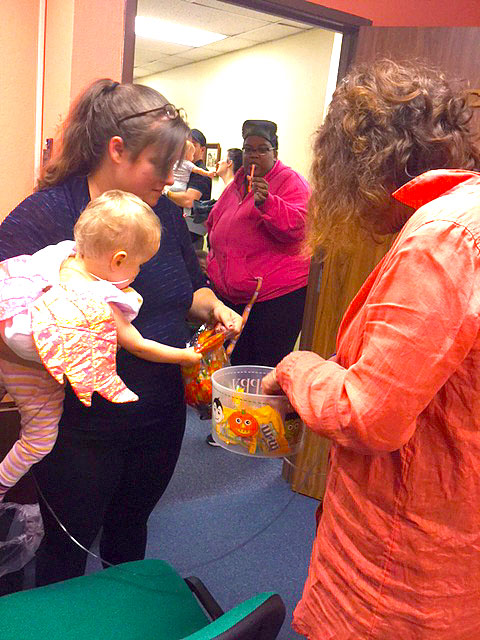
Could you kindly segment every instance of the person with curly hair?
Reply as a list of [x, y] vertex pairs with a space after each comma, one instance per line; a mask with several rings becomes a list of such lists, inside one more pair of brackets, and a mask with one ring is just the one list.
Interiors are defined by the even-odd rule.
[[338, 86], [324, 123], [315, 135], [308, 240], [312, 251], [326, 255], [350, 250], [360, 236], [399, 232], [390, 250], [371, 273], [344, 316], [337, 337], [337, 354], [328, 361], [311, 352], [290, 353], [264, 380], [264, 392], [273, 393], [283, 389], [309, 429], [332, 440], [328, 483], [303, 596], [294, 613], [294, 628], [311, 640], [469, 640], [480, 637], [480, 508], [480, 247], [480, 155], [469, 125], [471, 114], [464, 97], [454, 90], [441, 72], [416, 64], [402, 65], [386, 60], [353, 70]]
[[261, 365], [273, 367], [294, 347], [302, 325], [310, 261], [302, 250], [305, 239], [309, 185], [303, 176], [280, 161], [278, 157], [277, 123], [267, 120], [247, 120], [242, 124], [243, 152], [243, 165], [235, 174], [233, 181], [225, 188], [209, 215], [207, 222], [209, 249], [207, 260], [207, 274], [217, 295], [237, 313], [243, 313], [261, 279], [262, 284], [254, 307], [231, 356], [232, 365]]

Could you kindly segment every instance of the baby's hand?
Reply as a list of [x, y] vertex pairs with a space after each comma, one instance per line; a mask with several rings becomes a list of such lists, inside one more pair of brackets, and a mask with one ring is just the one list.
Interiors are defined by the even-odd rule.
[[190, 366], [196, 364], [200, 362], [202, 358], [202, 354], [198, 352], [192, 347], [188, 347], [182, 350], [183, 352], [180, 357], [179, 363], [183, 366]]

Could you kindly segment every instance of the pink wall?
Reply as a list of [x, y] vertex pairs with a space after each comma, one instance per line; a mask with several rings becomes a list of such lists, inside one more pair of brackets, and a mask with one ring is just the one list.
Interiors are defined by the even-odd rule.
[[307, 0], [324, 6], [366, 18], [372, 19], [374, 26], [480, 26], [480, 0], [474, 0], [342, 0]]
[[[42, 36], [45, 43], [43, 105], [39, 110], [39, 116], [42, 120], [42, 145], [47, 137], [54, 137], [61, 119], [65, 116], [71, 100], [87, 84], [97, 78], [105, 76], [120, 80], [122, 72], [125, 11], [125, 0], [45, 0], [45, 30]], [[1, 106], [0, 111], [0, 129], [2, 136], [2, 150], [0, 154], [0, 222], [13, 207], [33, 191], [35, 180], [35, 131], [39, 20], [40, 0], [0, 0], [0, 58], [1, 62], [0, 83]]]
[[124, 0], [75, 0], [75, 4], [71, 82], [71, 98], [75, 97], [82, 88], [96, 78], [109, 77], [117, 81], [121, 81], [123, 58], [124, 23]]
[[44, 93], [43, 124], [43, 144], [46, 138], [54, 137], [60, 124], [67, 112], [70, 100], [72, 57], [74, 17], [74, 0], [47, 0], [45, 51]]
[[124, 26], [124, 0], [47, 0], [46, 46], [45, 65], [45, 93], [43, 118], [44, 138], [55, 137], [59, 124], [64, 118], [68, 110], [70, 103], [85, 86], [95, 79], [102, 77], [111, 77], [120, 81], [122, 75]]
[[1, 141], [0, 164], [0, 221], [22, 199], [32, 191], [34, 176], [35, 103], [36, 97], [37, 45], [39, 4], [38, 0], [0, 0], [0, 58], [1, 62], [0, 81], [0, 123]]

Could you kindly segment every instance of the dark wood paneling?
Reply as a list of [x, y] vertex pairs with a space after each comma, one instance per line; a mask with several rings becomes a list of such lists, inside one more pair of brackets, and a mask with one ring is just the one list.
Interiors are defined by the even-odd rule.
[[[336, 352], [336, 337], [340, 322], [348, 306], [370, 273], [389, 248], [393, 240], [393, 236], [388, 236], [383, 244], [366, 243], [358, 248], [353, 254], [347, 257], [331, 257], [326, 260], [322, 271], [321, 284], [314, 316], [314, 328], [310, 346], [303, 345], [327, 359]], [[294, 490], [318, 499], [323, 497], [325, 489], [329, 441], [307, 430], [303, 448], [293, 461], [297, 469], [293, 471], [288, 467], [287, 476]]]
[[[356, 44], [354, 62], [369, 62], [383, 56], [400, 61], [420, 59], [443, 70], [449, 79], [461, 81], [464, 87], [468, 83], [471, 87], [480, 89], [480, 65], [478, 61], [478, 52], [480, 45], [480, 27], [465, 27], [451, 28], [443, 27], [427, 28], [361, 27]], [[302, 346], [328, 358], [334, 352], [338, 327], [346, 308], [368, 275], [390, 246], [392, 238], [384, 245], [363, 245], [348, 259], [326, 260], [321, 277], [321, 287], [311, 279], [305, 317], [308, 322], [308, 332]], [[319, 499], [323, 497], [325, 488], [329, 441], [307, 431], [304, 447], [293, 462], [299, 470], [286, 472], [294, 490]], [[480, 132], [480, 109], [476, 109], [473, 128]], [[315, 311], [309, 308], [309, 304], [315, 304]]]
[[370, 61], [379, 56], [389, 57], [398, 60], [411, 60], [417, 58], [423, 60], [440, 68], [450, 77], [474, 82], [478, 88], [480, 83], [479, 49], [480, 45], [480, 27], [436, 27], [426, 28], [404, 27], [360, 27], [356, 56], [356, 62]]
[[[361, 27], [358, 36], [355, 62], [369, 62], [379, 57], [386, 57], [394, 60], [401, 61], [419, 59], [442, 70], [449, 79], [458, 82], [459, 89], [469, 86], [473, 89], [480, 89], [480, 66], [479, 62], [480, 44], [480, 27], [435, 27], [425, 28], [403, 27]], [[474, 109], [473, 129], [480, 133], [480, 109]]]

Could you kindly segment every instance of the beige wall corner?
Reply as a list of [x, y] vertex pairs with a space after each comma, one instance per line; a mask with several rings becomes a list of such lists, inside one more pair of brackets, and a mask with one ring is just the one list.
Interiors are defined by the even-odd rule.
[[2, 152], [0, 156], [0, 174], [3, 178], [0, 193], [0, 221], [21, 201], [33, 191], [35, 180], [35, 166], [39, 164], [42, 149], [46, 138], [55, 137], [60, 123], [67, 112], [70, 102], [85, 86], [96, 78], [107, 77], [120, 80], [122, 75], [124, 43], [124, 30], [127, 0], [0, 0], [0, 54], [2, 62], [2, 71], [0, 75], [0, 94], [2, 98], [0, 113], [0, 128], [3, 138]]
[[108, 77], [120, 82], [122, 75], [124, 34], [125, 14], [125, 0], [75, 0], [71, 81], [71, 100], [88, 84], [97, 78]]
[[48, 0], [47, 5], [44, 104], [44, 138], [55, 137], [72, 101], [84, 87], [97, 78], [110, 77], [119, 81], [122, 76], [125, 11], [125, 0], [52, 0]]
[[0, 191], [0, 220], [2, 220], [16, 204], [31, 192], [33, 186], [34, 162], [37, 56], [37, 46], [39, 11], [39, 0], [1, 0], [0, 5], [0, 56], [2, 68], [0, 75], [0, 94], [1, 98], [0, 119], [0, 130], [2, 134], [2, 150], [0, 154], [0, 175], [2, 179]]
[[48, 0], [45, 27], [45, 58], [44, 81], [43, 118], [43, 145], [46, 138], [54, 137], [61, 121], [67, 112], [70, 100], [73, 38], [74, 14], [75, 0]]

